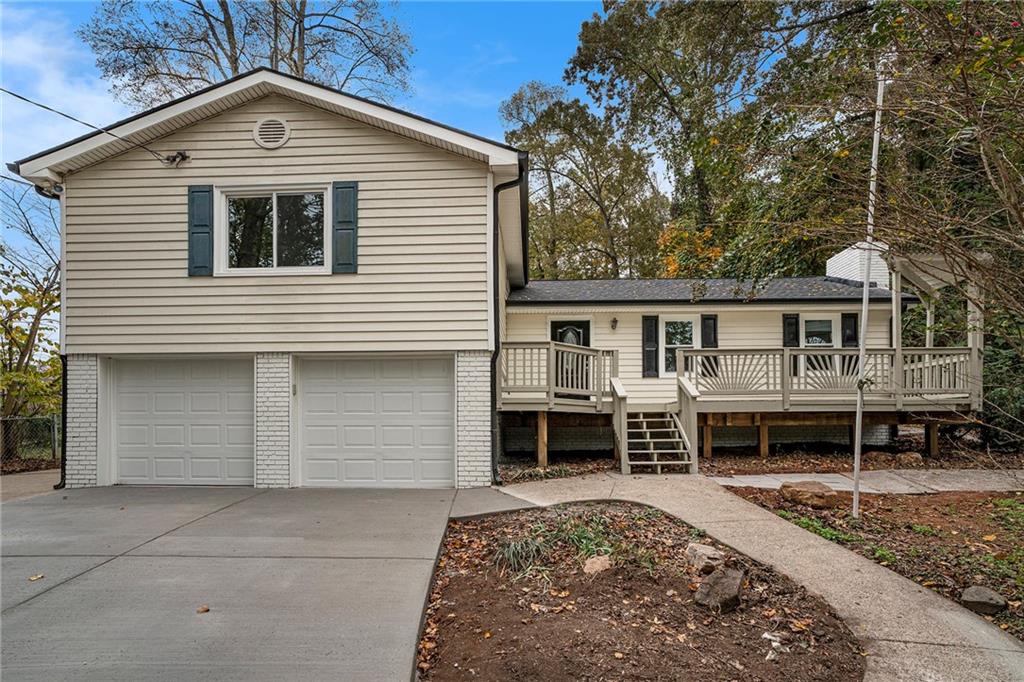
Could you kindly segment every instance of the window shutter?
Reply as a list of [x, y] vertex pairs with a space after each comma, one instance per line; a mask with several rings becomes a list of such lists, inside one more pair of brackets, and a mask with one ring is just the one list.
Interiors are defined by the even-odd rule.
[[332, 193], [332, 273], [357, 273], [357, 247], [358, 183], [350, 181], [333, 182]]
[[642, 343], [643, 377], [659, 377], [659, 349], [660, 345], [658, 335], [659, 320], [658, 316], [642, 316]]
[[203, 186], [189, 186], [188, 191], [188, 276], [213, 276], [213, 187], [209, 185]]
[[[783, 347], [800, 347], [800, 321], [799, 314], [791, 313], [783, 314]], [[795, 376], [798, 374], [799, 362], [799, 357], [793, 356], [791, 360], [791, 375]]]
[[842, 347], [859, 347], [858, 317], [858, 313], [842, 313], [841, 318], [841, 331]]
[[701, 317], [701, 348], [718, 348], [718, 319], [716, 314], [703, 314]]

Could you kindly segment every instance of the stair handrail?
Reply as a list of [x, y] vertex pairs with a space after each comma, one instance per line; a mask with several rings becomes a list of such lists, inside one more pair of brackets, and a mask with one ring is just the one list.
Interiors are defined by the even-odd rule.
[[690, 457], [689, 469], [691, 473], [698, 474], [697, 435], [697, 402], [700, 397], [700, 392], [690, 379], [684, 376], [677, 376], [677, 387], [678, 421], [681, 434], [685, 437]]
[[613, 412], [613, 430], [616, 438], [617, 448], [620, 459], [620, 467], [623, 474], [628, 475], [630, 471], [628, 448], [628, 424], [627, 403], [628, 393], [618, 376], [610, 378], [610, 390], [612, 398]]

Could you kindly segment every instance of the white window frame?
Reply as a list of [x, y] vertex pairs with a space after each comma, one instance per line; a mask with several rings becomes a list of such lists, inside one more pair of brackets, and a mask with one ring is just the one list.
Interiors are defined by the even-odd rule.
[[[331, 184], [272, 184], [262, 185], [215, 186], [214, 255], [214, 276], [271, 276], [294, 275], [331, 275], [333, 259], [331, 233], [332, 197]], [[324, 263], [319, 266], [276, 266], [277, 223], [276, 216], [276, 196], [273, 201], [274, 213], [273, 220], [274, 258], [275, 266], [263, 268], [229, 268], [228, 263], [229, 242], [228, 237], [228, 199], [236, 197], [249, 197], [284, 194], [300, 194], [302, 193], [322, 193], [324, 197], [324, 223], [323, 227]]]
[[[804, 313], [800, 315], [800, 348], [836, 348], [841, 347], [839, 337], [841, 334], [841, 313]], [[807, 335], [806, 328], [807, 321], [830, 321], [832, 329], [832, 346], [818, 345], [807, 345], [806, 340]]]
[[659, 321], [659, 340], [658, 344], [659, 352], [659, 375], [663, 378], [675, 378], [676, 372], [667, 372], [665, 365], [665, 353], [668, 347], [665, 341], [665, 331], [666, 323], [673, 322], [690, 322], [693, 330], [693, 349], [700, 349], [702, 346], [700, 323], [700, 315], [687, 315], [685, 316], [660, 316]]

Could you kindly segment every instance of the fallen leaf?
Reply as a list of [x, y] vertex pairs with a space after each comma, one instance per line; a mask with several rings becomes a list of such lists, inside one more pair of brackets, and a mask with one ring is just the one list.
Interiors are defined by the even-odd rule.
[[44, 574], [35, 574], [37, 575], [30, 576], [28, 579], [30, 582], [34, 582], [44, 578]]
[[996, 534], [990, 534], [989, 535], [985, 535], [982, 539], [989, 542], [994, 541], [998, 538]]
[[616, 651], [613, 655], [615, 659], [622, 659], [626, 656], [621, 652]]
[[491, 631], [485, 631], [483, 634], [484, 639], [488, 639], [492, 638], [493, 635], [492, 635]]
[[205, 604], [200, 606], [195, 610], [199, 614], [206, 613], [210, 611], [210, 609], [207, 604], [206, 606]]

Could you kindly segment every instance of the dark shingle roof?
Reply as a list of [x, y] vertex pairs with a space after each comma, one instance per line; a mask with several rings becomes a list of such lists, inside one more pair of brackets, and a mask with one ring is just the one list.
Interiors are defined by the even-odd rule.
[[[690, 280], [680, 279], [543, 280], [530, 282], [526, 287], [511, 292], [507, 302], [512, 305], [593, 304], [599, 305], [618, 304], [670, 304], [751, 302], [756, 303], [803, 302], [853, 302], [862, 299], [862, 287], [856, 282], [823, 276], [781, 278], [757, 282], [726, 279]], [[889, 290], [871, 287], [870, 300], [879, 302], [891, 300]], [[916, 297], [904, 294], [904, 300], [915, 301]]]

